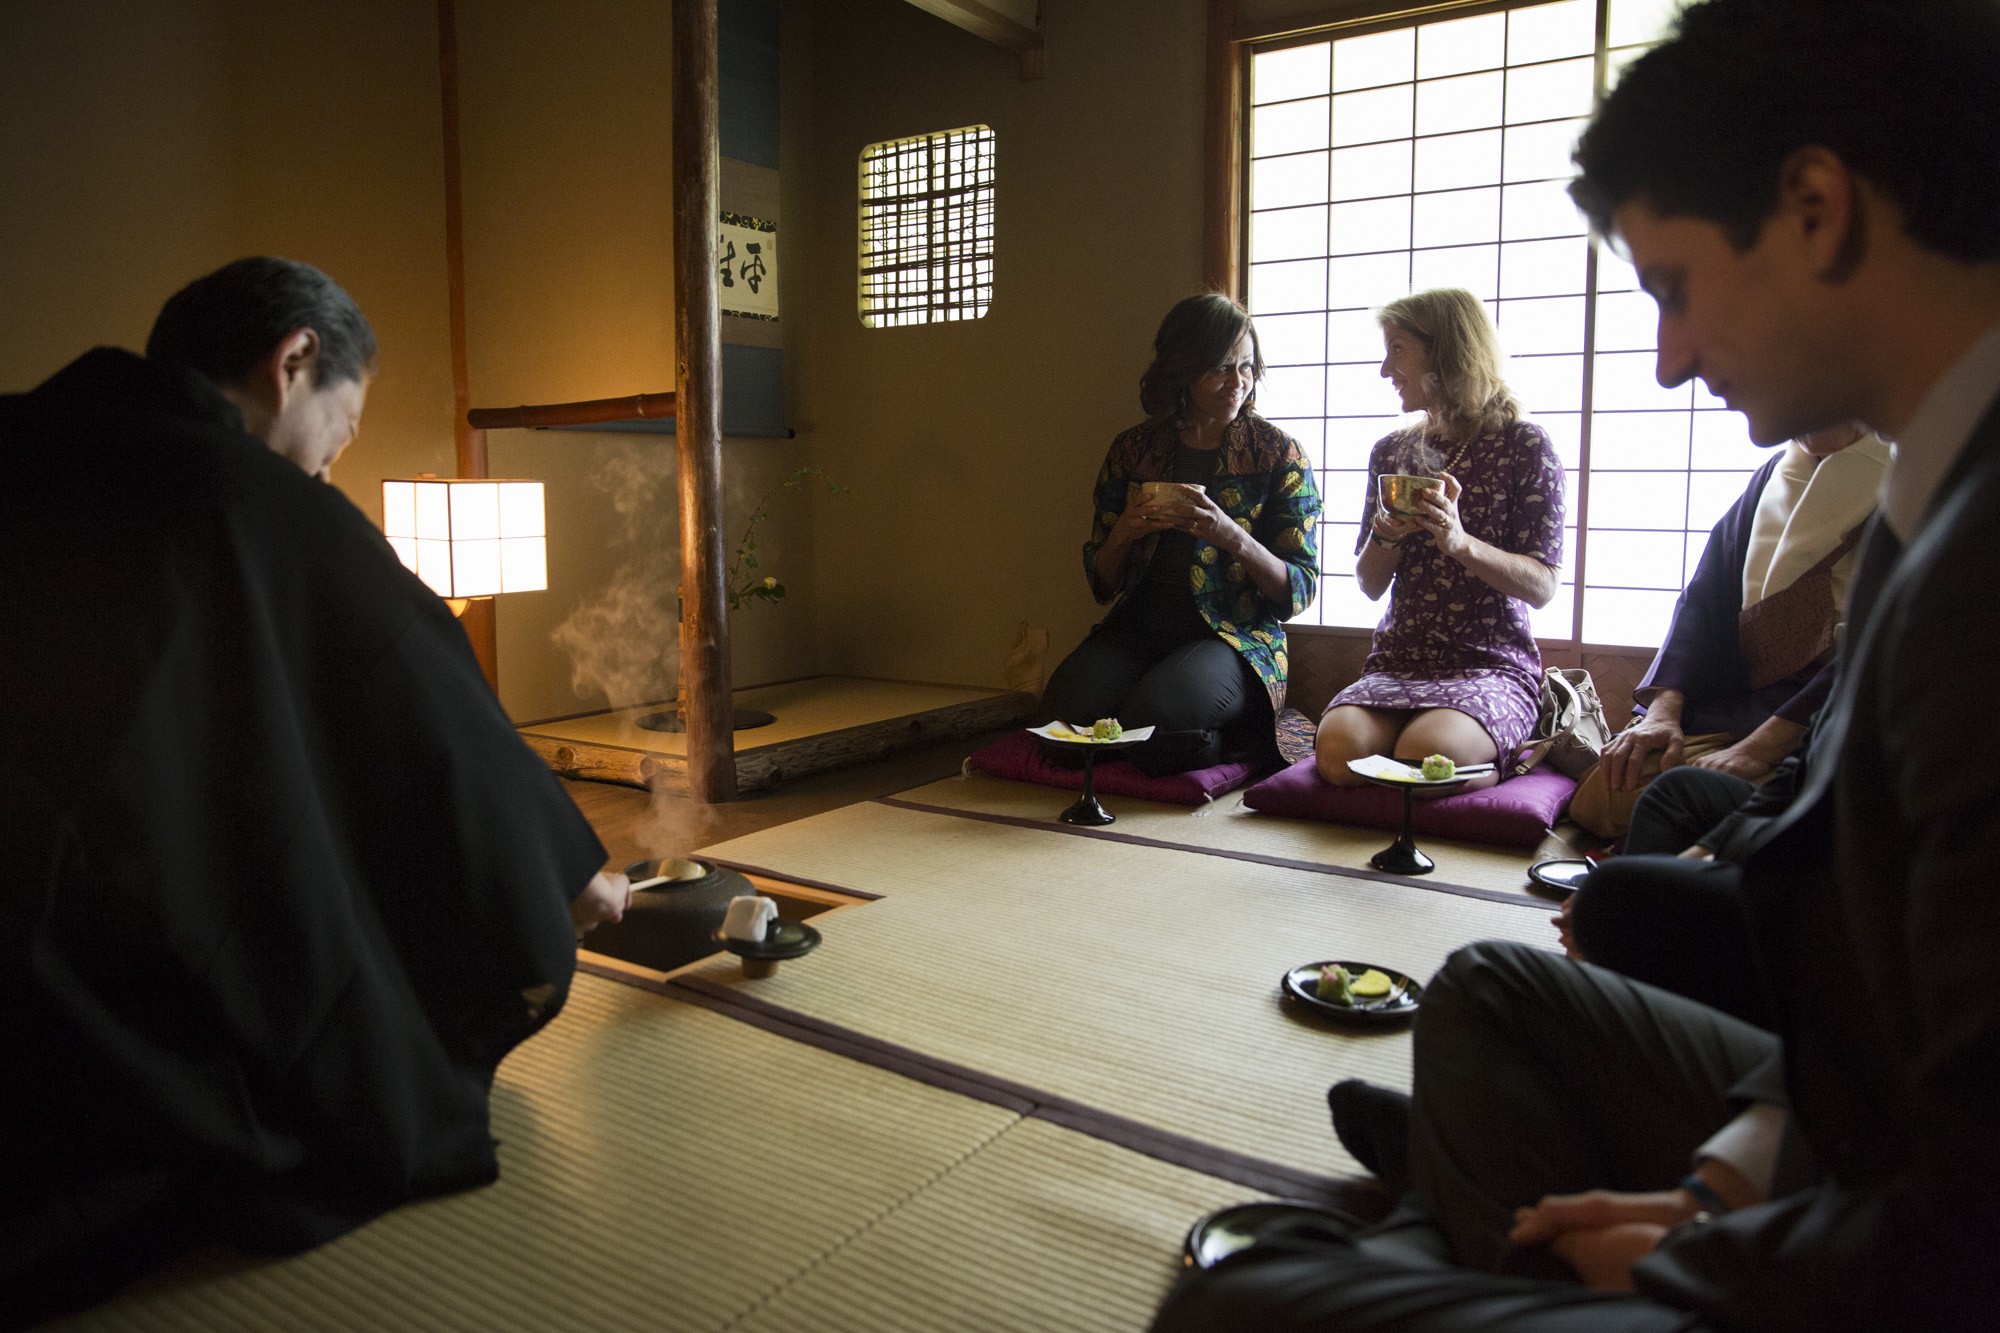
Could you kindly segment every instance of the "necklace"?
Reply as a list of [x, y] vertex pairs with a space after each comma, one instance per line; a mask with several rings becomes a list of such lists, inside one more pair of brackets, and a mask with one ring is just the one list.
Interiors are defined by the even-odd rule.
[[1473, 435], [1461, 442], [1448, 461], [1439, 466], [1440, 475], [1447, 472], [1453, 472], [1455, 476], [1455, 470], [1464, 457], [1471, 444], [1475, 442], [1477, 436]]

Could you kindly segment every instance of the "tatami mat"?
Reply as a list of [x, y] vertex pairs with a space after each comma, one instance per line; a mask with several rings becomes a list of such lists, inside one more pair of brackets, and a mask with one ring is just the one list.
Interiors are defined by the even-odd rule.
[[[1237, 791], [1197, 810], [1109, 795], [1099, 798], [1117, 820], [1105, 832], [1129, 838], [1143, 838], [1220, 852], [1367, 870], [1370, 858], [1395, 840], [1394, 832], [1267, 815], [1248, 809]], [[1076, 799], [1074, 793], [974, 772], [898, 793], [898, 801], [1057, 825], [1057, 816]], [[1431, 880], [1531, 897], [1526, 867], [1538, 860], [1581, 855], [1560, 833], [1552, 833], [1534, 851], [1418, 836], [1417, 845], [1438, 864]]]
[[1428, 978], [1451, 950], [1477, 938], [1507, 938], [1553, 947], [1546, 904], [1507, 902], [1062, 833], [870, 802], [721, 843], [703, 854], [884, 896], [882, 901], [820, 918], [825, 945], [766, 980], [744, 981], [733, 958], [694, 966], [678, 979], [735, 1001], [795, 1014], [1125, 1120], [1298, 1172], [1345, 1175], [1359, 1171], [1330, 1134], [1323, 1093], [1331, 1082], [1353, 1075], [1407, 1088], [1410, 1052], [1406, 1032], [1353, 1034], [1309, 1024], [1280, 1009], [1279, 978], [1292, 965], [1327, 958], [1364, 959]]
[[1259, 1196], [1234, 1185], [1146, 1158], [1036, 1119], [1012, 1126], [939, 1181], [784, 1290], [736, 1327], [747, 1333], [939, 1333], [1101, 1332], [1144, 1329], [1176, 1273], [1186, 1228], [1201, 1213]]
[[119, 1300], [58, 1326], [68, 1330], [267, 1332], [271, 1330], [709, 1330], [729, 1327], [1018, 1121], [1015, 1111], [938, 1090], [656, 995], [580, 974], [567, 1011], [505, 1062], [493, 1100], [503, 1177], [492, 1187], [405, 1208], [307, 1255], [222, 1276], [185, 1279]]

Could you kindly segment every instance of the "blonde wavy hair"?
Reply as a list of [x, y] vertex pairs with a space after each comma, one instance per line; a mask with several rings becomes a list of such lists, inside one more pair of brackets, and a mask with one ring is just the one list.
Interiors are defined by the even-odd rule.
[[1380, 325], [1404, 330], [1423, 341], [1431, 364], [1430, 383], [1434, 405], [1427, 413], [1429, 428], [1448, 439], [1472, 439], [1507, 428], [1522, 417], [1522, 408], [1501, 374], [1501, 355], [1496, 333], [1482, 302], [1463, 288], [1443, 288], [1414, 293], [1381, 307], [1376, 313]]

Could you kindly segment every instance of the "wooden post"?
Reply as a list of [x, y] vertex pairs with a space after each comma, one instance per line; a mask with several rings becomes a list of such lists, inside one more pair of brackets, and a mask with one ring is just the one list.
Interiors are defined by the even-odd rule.
[[1235, 0], [1207, 0], [1207, 69], [1205, 111], [1205, 207], [1203, 279], [1210, 288], [1244, 300], [1240, 270], [1240, 155], [1242, 80], [1242, 54], [1234, 36]]
[[[449, 334], [454, 394], [454, 432], [456, 475], [477, 478], [489, 475], [485, 433], [472, 427], [468, 415], [471, 407], [465, 313], [465, 289], [459, 123], [458, 56], [454, 0], [438, 0], [439, 64], [443, 125], [444, 189]], [[472, 601], [459, 619], [488, 682], [498, 692], [497, 634], [493, 599], [485, 598]]]
[[673, 6], [672, 200], [675, 281], [676, 429], [681, 557], [680, 673], [686, 705], [688, 775], [691, 795], [710, 803], [734, 800], [736, 791], [722, 515], [721, 390], [717, 255], [719, 218], [718, 59], [717, 0], [676, 0]]

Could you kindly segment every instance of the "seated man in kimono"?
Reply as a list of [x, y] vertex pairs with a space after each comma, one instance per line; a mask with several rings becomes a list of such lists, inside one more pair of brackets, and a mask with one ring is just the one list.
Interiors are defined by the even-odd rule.
[[564, 1004], [579, 930], [621, 913], [628, 890], [572, 801], [512, 731], [447, 607], [401, 566], [377, 530], [324, 477], [359, 422], [376, 351], [372, 331], [348, 295], [315, 268], [258, 258], [227, 265], [169, 300], [142, 357], [105, 347], [87, 353], [30, 393], [0, 399], [1, 701], [11, 760], [0, 768], [0, 1063], [10, 1080], [0, 1131], [0, 1325], [80, 1305], [180, 1250], [214, 1244], [268, 1255], [311, 1247], [405, 1201], [489, 1182], [497, 1172], [487, 1101], [497, 1063]]

